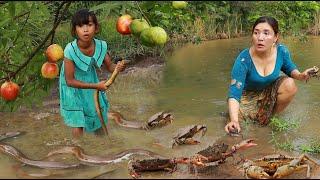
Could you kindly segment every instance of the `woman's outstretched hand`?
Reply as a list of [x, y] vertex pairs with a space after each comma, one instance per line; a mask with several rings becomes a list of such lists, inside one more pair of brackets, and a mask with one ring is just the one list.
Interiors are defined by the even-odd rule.
[[240, 123], [235, 121], [231, 121], [225, 126], [225, 130], [229, 135], [230, 131], [234, 131], [236, 130], [238, 131], [235, 131], [239, 133], [241, 129], [239, 124]]
[[311, 68], [309, 68], [305, 70], [305, 71], [300, 74], [300, 76], [301, 80], [305, 80], [307, 82], [311, 77], [316, 76], [317, 76], [317, 74], [319, 70], [319, 68], [315, 67]]

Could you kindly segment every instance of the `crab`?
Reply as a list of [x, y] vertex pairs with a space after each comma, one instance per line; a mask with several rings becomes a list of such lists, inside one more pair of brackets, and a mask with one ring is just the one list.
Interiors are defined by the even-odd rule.
[[172, 147], [173, 148], [178, 145], [187, 144], [193, 145], [197, 144], [201, 143], [193, 138], [194, 135], [200, 132], [202, 132], [202, 136], [204, 136], [207, 130], [207, 129], [206, 125], [192, 125], [182, 129], [180, 129], [178, 134], [173, 138], [173, 142]]
[[244, 149], [256, 145], [253, 141], [253, 139], [249, 139], [241, 142], [239, 144], [233, 145], [229, 151], [227, 151], [228, 145], [223, 143], [221, 144], [215, 144], [199, 152], [195, 155], [191, 157], [180, 157], [168, 159], [161, 159], [157, 158], [153, 159], [137, 160], [133, 160], [129, 161], [128, 165], [129, 173], [131, 177], [136, 178], [141, 177], [139, 172], [152, 171], [167, 171], [172, 172], [176, 171], [178, 164], [186, 164], [193, 165], [197, 167], [206, 167], [206, 164], [215, 163], [219, 164], [223, 162], [228, 157], [232, 156], [236, 151], [240, 149]]
[[[205, 149], [200, 151], [193, 156], [191, 161], [194, 162], [191, 164], [198, 164], [204, 166], [209, 163], [212, 163], [216, 165], [225, 162], [226, 158], [230, 157], [239, 150], [243, 150], [253, 146], [255, 146], [258, 144], [255, 144], [253, 139], [246, 139], [237, 144], [233, 145], [228, 151], [228, 145], [224, 143], [217, 143], [210, 146]], [[199, 163], [194, 163], [197, 162]]]
[[275, 155], [271, 155], [265, 156], [262, 158], [254, 160], [246, 160], [241, 167], [243, 171], [246, 178], [266, 179], [273, 178], [281, 178], [289, 175], [294, 173], [296, 171], [306, 168], [307, 170], [307, 178], [311, 177], [310, 176], [310, 165], [305, 162], [308, 160], [319, 166], [319, 164], [314, 160], [305, 154], [303, 154], [297, 157], [293, 157], [287, 156], [281, 154], [277, 154]]
[[[179, 158], [162, 159], [158, 158], [139, 160], [130, 160], [128, 163], [128, 168], [130, 176], [134, 178], [138, 178], [142, 175], [139, 173], [149, 171], [147, 172], [158, 171], [167, 171], [171, 173], [177, 170], [177, 165], [180, 164], [194, 164], [198, 166], [202, 166], [198, 162], [202, 161], [204, 159], [197, 159], [193, 158], [191, 159], [187, 157], [177, 157]], [[203, 157], [204, 158], [207, 160], [207, 158]]]
[[229, 133], [228, 134], [233, 137], [237, 137], [241, 135], [240, 134], [238, 130], [239, 129], [234, 128], [233, 129], [229, 129]]
[[308, 71], [308, 75], [312, 77], [316, 77], [319, 78], [318, 71], [319, 73], [319, 68], [316, 66], [314, 66], [312, 70]]
[[160, 111], [162, 112], [159, 112], [150, 117], [146, 123], [145, 127], [143, 128], [148, 129], [152, 129], [156, 127], [159, 127], [164, 126], [168, 124], [172, 123], [172, 122], [174, 118], [172, 114], [168, 112]]
[[171, 173], [175, 171], [177, 167], [177, 162], [173, 159], [161, 159], [158, 158], [154, 159], [136, 160], [130, 160], [128, 164], [129, 175], [130, 173], [131, 177], [136, 178], [137, 178], [141, 176], [142, 175], [138, 172], [153, 171], [160, 171], [162, 170], [167, 171]]

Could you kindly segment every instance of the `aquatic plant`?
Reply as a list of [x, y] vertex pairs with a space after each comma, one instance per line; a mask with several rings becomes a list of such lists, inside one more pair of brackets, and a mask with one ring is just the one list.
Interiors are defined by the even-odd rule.
[[272, 117], [270, 120], [269, 126], [275, 131], [282, 132], [284, 131], [288, 131], [292, 129], [296, 129], [299, 125], [297, 121], [293, 121], [282, 119], [278, 117]]

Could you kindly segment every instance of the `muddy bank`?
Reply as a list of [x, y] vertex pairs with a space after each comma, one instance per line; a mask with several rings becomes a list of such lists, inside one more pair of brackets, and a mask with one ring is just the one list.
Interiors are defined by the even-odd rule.
[[[137, 57], [136, 57], [134, 61], [128, 65], [128, 68], [135, 68], [133, 67], [141, 68], [145, 68], [149, 67], [153, 65], [163, 65], [165, 63], [164, 58], [156, 56], [157, 57], [149, 57], [139, 56]], [[125, 71], [126, 73], [126, 70]]]

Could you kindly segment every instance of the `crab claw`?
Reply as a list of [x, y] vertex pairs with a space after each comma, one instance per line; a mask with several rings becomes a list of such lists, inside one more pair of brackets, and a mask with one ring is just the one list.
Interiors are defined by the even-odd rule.
[[134, 179], [136, 179], [140, 177], [140, 174], [135, 171], [132, 165], [134, 160], [135, 159], [131, 159], [131, 161], [130, 159], [127, 166], [128, 166], [129, 175]]
[[172, 123], [174, 118], [172, 114], [170, 113], [164, 113], [163, 115], [164, 119], [169, 119], [170, 121], [170, 123]]
[[253, 146], [255, 146], [258, 144], [254, 143], [254, 139], [247, 139], [245, 140], [244, 140], [237, 144], [233, 146], [232, 147], [232, 151], [235, 152], [238, 150], [243, 150], [249, 148]]
[[238, 133], [238, 129], [234, 128], [230, 129], [229, 127], [229, 133], [227, 133], [231, 136], [236, 137], [240, 136], [239, 131]]
[[208, 158], [202, 155], [198, 154], [196, 154], [196, 155], [190, 158], [190, 163], [191, 163], [198, 166], [207, 166], [203, 163], [209, 160]]
[[192, 138], [187, 138], [184, 143], [185, 144], [191, 145], [195, 145], [200, 144], [200, 142]]
[[176, 163], [185, 164], [189, 164], [190, 163], [190, 159], [185, 157], [181, 157], [179, 158], [175, 158], [172, 160]]
[[174, 141], [173, 141], [172, 145], [172, 149], [176, 147], [177, 146], [179, 145]]
[[138, 173], [134, 172], [130, 172], [130, 176], [135, 179], [139, 178], [140, 176]]
[[250, 166], [246, 169], [246, 173], [245, 176], [250, 178], [257, 179], [271, 179], [270, 175], [269, 174], [265, 172], [263, 168], [259, 166]]
[[308, 75], [314, 77], [318, 76], [319, 68], [316, 66], [314, 66], [313, 69], [312, 68], [309, 72], [308, 70]]
[[202, 131], [202, 136], [204, 136], [205, 135], [207, 131], [207, 127], [204, 125], [202, 125], [199, 130], [200, 131]]

